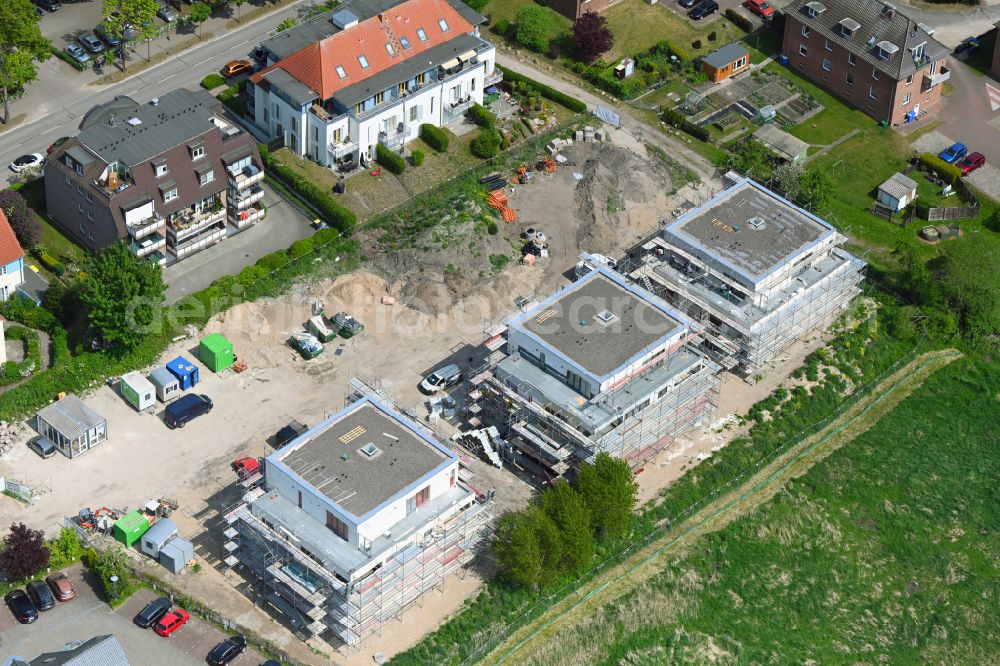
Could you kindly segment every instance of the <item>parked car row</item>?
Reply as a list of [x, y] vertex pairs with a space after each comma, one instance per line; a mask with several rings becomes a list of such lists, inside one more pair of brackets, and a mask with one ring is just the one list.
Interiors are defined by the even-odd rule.
[[24, 590], [18, 588], [7, 593], [4, 598], [6, 603], [19, 623], [28, 624], [35, 622], [39, 616], [39, 611], [43, 612], [52, 609], [56, 604], [56, 600], [63, 602], [69, 601], [77, 595], [67, 576], [61, 572], [56, 572], [48, 576], [44, 581], [38, 580], [29, 582]]
[[938, 157], [948, 164], [952, 164], [959, 168], [963, 176], [967, 175], [984, 165], [986, 161], [984, 154], [977, 152], [969, 152], [968, 147], [964, 144], [959, 142], [952, 145], [939, 153]]
[[[166, 597], [160, 597], [147, 604], [133, 619], [134, 624], [144, 629], [152, 628], [159, 636], [170, 637], [188, 622], [190, 618], [190, 614], [182, 608], [172, 608], [172, 602]], [[207, 656], [207, 663], [217, 666], [225, 666], [246, 650], [247, 646], [246, 638], [240, 635], [235, 635], [227, 638], [215, 646]]]
[[690, 9], [686, 15], [693, 20], [700, 20], [710, 15], [719, 11], [720, 7], [716, 0], [680, 0], [681, 8]]

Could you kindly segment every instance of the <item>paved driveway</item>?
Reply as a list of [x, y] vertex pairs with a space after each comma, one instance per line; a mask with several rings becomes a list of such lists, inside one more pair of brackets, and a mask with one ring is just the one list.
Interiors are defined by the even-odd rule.
[[942, 123], [937, 129], [943, 134], [968, 145], [970, 150], [983, 153], [989, 163], [1000, 166], [1000, 109], [994, 110], [990, 103], [987, 86], [991, 85], [995, 88], [1000, 88], [1000, 84], [988, 78], [979, 76], [963, 63], [953, 58], [948, 58], [952, 73], [950, 81], [955, 89], [936, 116]]
[[103, 3], [98, 1], [65, 3], [59, 11], [53, 13], [45, 12], [40, 22], [40, 26], [43, 36], [50, 40], [55, 47], [60, 49], [73, 40], [81, 33], [93, 31], [96, 26], [100, 24], [101, 20]]
[[[208, 651], [224, 638], [222, 632], [197, 620], [193, 619], [172, 638], [164, 639], [151, 630], [143, 630], [133, 625], [130, 618], [156, 595], [141, 589], [115, 612], [99, 599], [95, 591], [97, 583], [93, 576], [79, 565], [66, 571], [77, 591], [77, 597], [40, 614], [38, 621], [29, 625], [18, 624], [5, 605], [0, 612], [0, 655], [6, 656], [16, 655], [25, 659], [34, 659], [42, 653], [60, 651], [68, 641], [83, 641], [97, 635], [115, 634], [131, 664], [169, 664], [179, 666], [198, 666], [204, 664]], [[249, 651], [232, 662], [238, 666], [257, 664], [264, 660], [257, 654]]]
[[[251, 264], [268, 253], [287, 248], [295, 241], [309, 236], [315, 231], [310, 227], [311, 220], [267, 185], [261, 184], [265, 191], [263, 202], [267, 210], [267, 215], [264, 220], [253, 227], [229, 237], [217, 244], [170, 266], [164, 270], [164, 278], [167, 284], [166, 301], [171, 303], [184, 296], [208, 286], [214, 279], [226, 275], [235, 275], [245, 266]], [[234, 227], [228, 226], [229, 233], [235, 231]]]
[[[999, 163], [989, 163], [965, 177], [966, 181], [996, 201], [1000, 203], [1000, 169], [995, 165]], [[957, 141], [952, 137], [965, 135], [955, 135], [951, 136], [935, 130], [928, 133], [913, 142], [912, 147], [920, 153], [927, 152], [937, 154]]]

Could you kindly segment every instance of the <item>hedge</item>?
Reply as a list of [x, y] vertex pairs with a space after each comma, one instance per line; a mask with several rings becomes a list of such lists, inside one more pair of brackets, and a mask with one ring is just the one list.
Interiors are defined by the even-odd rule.
[[355, 213], [334, 200], [331, 195], [319, 189], [315, 184], [303, 177], [283, 163], [269, 151], [265, 145], [261, 144], [257, 146], [265, 169], [306, 200], [320, 212], [327, 224], [341, 231], [347, 231], [353, 228], [357, 221]]
[[754, 29], [753, 24], [750, 20], [736, 12], [733, 8], [727, 8], [724, 13], [725, 17], [731, 21], [735, 25], [739, 28], [748, 33], [753, 32]]
[[493, 128], [496, 124], [496, 116], [485, 107], [479, 104], [474, 104], [468, 111], [469, 118], [477, 125], [483, 128]]
[[401, 174], [405, 171], [406, 165], [405, 161], [401, 156], [379, 142], [376, 146], [376, 161], [382, 166], [392, 173], [397, 174]]
[[208, 75], [201, 81], [200, 85], [207, 90], [211, 90], [225, 84], [225, 80], [223, 76], [217, 73], [213, 73]]
[[662, 113], [664, 121], [670, 125], [679, 129], [702, 141], [709, 141], [709, 134], [707, 130], [691, 122], [682, 114], [676, 111], [669, 109], [664, 109]]
[[412, 166], [419, 166], [423, 163], [425, 156], [423, 152], [419, 150], [414, 150], [411, 154], [410, 158]]
[[39, 258], [42, 264], [49, 270], [55, 273], [56, 275], [61, 276], [65, 273], [65, 267], [58, 259], [47, 253], [42, 253]]
[[587, 108], [586, 104], [581, 101], [514, 71], [496, 64], [496, 68], [500, 70], [504, 76], [504, 80], [513, 83], [524, 83], [529, 85], [535, 89], [543, 96], [550, 100], [559, 104], [575, 112], [585, 112]]
[[957, 166], [947, 163], [936, 155], [929, 153], [922, 153], [919, 158], [922, 165], [927, 169], [936, 173], [949, 184], [954, 185], [956, 181], [960, 179], [961, 175], [961, 171]]
[[83, 71], [87, 69], [87, 65], [79, 62], [74, 58], [64, 51], [53, 46], [50, 46], [50, 50], [53, 55], [67, 63], [79, 71]]
[[420, 138], [437, 152], [442, 153], [447, 151], [449, 143], [449, 138], [445, 131], [431, 124], [422, 124], [420, 127]]

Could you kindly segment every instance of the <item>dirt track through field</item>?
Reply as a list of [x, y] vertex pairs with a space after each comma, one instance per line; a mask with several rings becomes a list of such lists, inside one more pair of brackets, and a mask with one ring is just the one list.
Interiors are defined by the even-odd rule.
[[921, 385], [933, 372], [963, 355], [955, 349], [946, 349], [923, 354], [882, 380], [869, 392], [816, 433], [796, 443], [735, 486], [686, 519], [679, 521], [657, 539], [625, 561], [601, 574], [535, 620], [513, 634], [483, 659], [484, 663], [523, 663], [531, 661], [532, 653], [547, 641], [557, 639], [557, 632], [582, 621], [602, 606], [621, 596], [655, 573], [657, 568], [646, 566], [669, 552], [676, 553], [702, 535], [722, 528], [739, 516], [769, 501], [788, 480], [803, 474], [820, 461], [867, 430]]

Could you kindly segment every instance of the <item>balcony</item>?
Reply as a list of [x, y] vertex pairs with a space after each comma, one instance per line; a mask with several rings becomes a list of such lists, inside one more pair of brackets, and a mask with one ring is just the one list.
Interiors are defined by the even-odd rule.
[[160, 266], [164, 266], [166, 263], [166, 256], [157, 249], [149, 254], [145, 255], [145, 259]]
[[445, 103], [444, 108], [447, 117], [449, 115], [452, 120], [462, 115], [467, 111], [475, 104], [474, 100], [470, 97], [450, 102]]
[[185, 236], [183, 240], [176, 238], [172, 238], [168, 249], [178, 260], [188, 255], [215, 244], [226, 237], [226, 226], [224, 222], [217, 221], [206, 226], [199, 226], [197, 231]]
[[309, 110], [311, 113], [324, 123], [328, 124], [337, 122], [347, 117], [346, 114], [341, 114], [336, 116], [325, 110], [320, 104], [313, 104]]
[[226, 210], [223, 206], [217, 210], [207, 209], [200, 212], [189, 212], [172, 220], [167, 229], [167, 234], [173, 243], [186, 239], [223, 220], [226, 215]]
[[230, 198], [231, 207], [235, 207], [236, 210], [241, 210], [259, 201], [263, 198], [264, 192], [262, 188], [258, 185], [254, 185], [251, 189], [242, 191], [236, 196]]
[[358, 147], [356, 143], [349, 141], [344, 141], [344, 142], [333, 144], [335, 143], [330, 143], [330, 150], [334, 156], [335, 159], [339, 159], [347, 155], [349, 155], [357, 151]]
[[257, 223], [265, 218], [266, 214], [266, 210], [262, 204], [254, 204], [234, 215], [231, 211], [228, 217], [229, 223], [241, 230], [242, 229]]
[[384, 131], [379, 132], [378, 141], [389, 148], [397, 151], [403, 144], [405, 136], [405, 132], [401, 130], [393, 130], [388, 132]]
[[114, 172], [110, 172], [106, 177], [94, 181], [93, 184], [100, 193], [109, 198], [127, 189], [133, 185], [131, 178], [126, 174], [121, 174]]
[[499, 69], [495, 69], [492, 73], [484, 77], [484, 87], [486, 87], [499, 84], [503, 79], [503, 73]]
[[229, 171], [229, 181], [230, 187], [240, 190], [260, 182], [264, 179], [264, 171], [255, 165], [251, 164], [237, 172]]
[[951, 70], [942, 64], [938, 69], [938, 73], [932, 75], [925, 72], [923, 80], [922, 90], [925, 92], [950, 79]]
[[132, 223], [126, 225], [130, 237], [134, 240], [139, 240], [151, 234], [165, 231], [165, 219], [158, 213], [154, 213], [152, 217]]
[[129, 247], [136, 256], [143, 257], [148, 255], [157, 250], [164, 248], [166, 243], [166, 238], [159, 231], [146, 235], [139, 240], [134, 240], [129, 243]]

